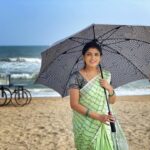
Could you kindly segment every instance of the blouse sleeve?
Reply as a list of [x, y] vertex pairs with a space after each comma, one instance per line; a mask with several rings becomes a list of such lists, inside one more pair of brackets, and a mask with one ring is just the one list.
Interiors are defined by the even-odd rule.
[[77, 73], [73, 73], [70, 77], [67, 89], [72, 88], [79, 89], [79, 85]]

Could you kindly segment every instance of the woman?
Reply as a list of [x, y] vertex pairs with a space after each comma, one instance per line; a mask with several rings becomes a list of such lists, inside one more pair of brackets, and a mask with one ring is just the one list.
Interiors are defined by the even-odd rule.
[[[82, 69], [73, 73], [69, 81], [68, 90], [70, 97], [70, 105], [73, 110], [73, 128], [75, 145], [78, 150], [115, 150], [114, 143], [111, 135], [111, 131], [109, 123], [115, 121], [113, 115], [108, 115], [108, 111], [104, 90], [105, 87], [109, 103], [114, 104], [116, 100], [116, 96], [112, 86], [110, 84], [111, 76], [110, 71], [102, 70], [103, 74], [103, 79], [102, 79], [99, 66], [102, 58], [102, 52], [100, 46], [96, 42], [92, 41], [85, 45], [82, 51], [83, 59], [85, 65]], [[120, 143], [126, 142], [121, 128], [119, 128], [119, 138], [121, 138], [121, 142], [117, 144], [119, 145], [116, 147], [122, 150], [127, 150], [127, 144], [120, 146]]]

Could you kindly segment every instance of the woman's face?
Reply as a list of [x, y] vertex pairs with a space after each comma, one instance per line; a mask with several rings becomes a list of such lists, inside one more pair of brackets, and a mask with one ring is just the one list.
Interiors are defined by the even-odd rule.
[[100, 52], [95, 48], [89, 48], [88, 50], [83, 57], [84, 60], [86, 64], [86, 66], [93, 67], [98, 67], [96, 66], [100, 63], [101, 59]]

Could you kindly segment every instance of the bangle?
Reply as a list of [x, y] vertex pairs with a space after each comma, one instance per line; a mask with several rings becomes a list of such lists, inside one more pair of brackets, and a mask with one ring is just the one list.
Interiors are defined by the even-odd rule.
[[89, 111], [90, 113], [89, 107], [86, 111], [85, 115], [86, 117], [89, 116]]
[[109, 97], [113, 96], [115, 93], [114, 89], [112, 94], [109, 94]]

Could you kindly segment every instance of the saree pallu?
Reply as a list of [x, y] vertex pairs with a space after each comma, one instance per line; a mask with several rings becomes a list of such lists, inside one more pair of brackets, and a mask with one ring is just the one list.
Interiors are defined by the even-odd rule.
[[[104, 124], [99, 121], [83, 115], [74, 110], [73, 111], [73, 117], [72, 121], [73, 125], [74, 139], [75, 145], [77, 150], [128, 150], [128, 148], [126, 140], [122, 130], [117, 121], [115, 124], [117, 127], [116, 128], [118, 131], [116, 135], [117, 143], [117, 149], [116, 146], [116, 140], [114, 140], [112, 135], [110, 126]], [[88, 82], [85, 86], [80, 89], [80, 96], [79, 103], [92, 111], [96, 112], [100, 114], [108, 114], [108, 109], [105, 95], [104, 90], [100, 85], [100, 81], [99, 83], [100, 78], [101, 78], [99, 73], [97, 76], [96, 76]], [[103, 70], [103, 76], [110, 84], [111, 76], [110, 72]], [[106, 92], [108, 98], [108, 93], [106, 90]]]

